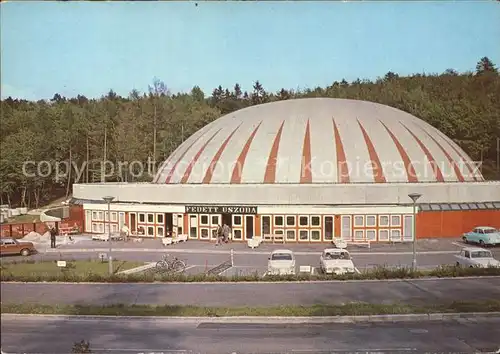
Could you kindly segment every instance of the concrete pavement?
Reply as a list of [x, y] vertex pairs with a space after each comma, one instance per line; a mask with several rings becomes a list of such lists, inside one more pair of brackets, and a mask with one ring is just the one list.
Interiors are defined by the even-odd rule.
[[428, 305], [434, 303], [448, 303], [454, 301], [480, 301], [500, 298], [500, 277], [481, 278], [417, 279], [415, 280], [359, 281], [303, 282], [269, 283], [204, 283], [102, 284], [26, 283], [3, 283], [0, 290], [2, 303], [7, 303], [75, 305], [80, 304], [93, 305], [120, 304], [184, 305], [228, 307], [298, 305], [333, 304], [343, 304], [353, 302], [362, 302], [382, 304], [401, 303], [417, 305]]
[[37, 318], [26, 316], [11, 318], [2, 316], [1, 327], [1, 342], [2, 350], [8, 353], [68, 354], [74, 343], [84, 340], [89, 342], [93, 353], [137, 353], [216, 354], [271, 354], [299, 353], [310, 354], [376, 352], [381, 354], [398, 353], [450, 352], [461, 353], [492, 352], [499, 348], [497, 329], [500, 325], [500, 318], [481, 318], [472, 320], [428, 322], [336, 324], [236, 323], [227, 324], [214, 322], [191, 323], [164, 321], [156, 318], [144, 319], [126, 319], [118, 318], [106, 320], [69, 318], [61, 319], [47, 317]]

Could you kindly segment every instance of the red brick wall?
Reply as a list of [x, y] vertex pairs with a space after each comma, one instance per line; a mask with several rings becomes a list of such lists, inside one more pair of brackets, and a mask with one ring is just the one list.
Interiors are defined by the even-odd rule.
[[428, 211], [417, 214], [417, 238], [448, 237], [459, 237], [464, 233], [469, 231], [477, 226], [491, 226], [496, 228], [500, 228], [500, 210], [461, 210], [459, 211]]

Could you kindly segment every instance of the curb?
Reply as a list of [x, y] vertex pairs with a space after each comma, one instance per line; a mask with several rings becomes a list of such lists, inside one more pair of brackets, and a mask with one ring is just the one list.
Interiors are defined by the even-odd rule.
[[214, 323], [252, 323], [281, 324], [285, 323], [292, 324], [316, 324], [339, 323], [367, 323], [404, 322], [427, 321], [446, 321], [495, 318], [500, 318], [500, 312], [476, 312], [472, 313], [443, 313], [421, 314], [372, 315], [360, 316], [329, 316], [307, 317], [272, 316], [268, 317], [262, 316], [208, 317], [150, 316], [105, 316], [83, 315], [51, 315], [21, 314], [1, 313], [1, 319], [49, 320], [62, 321], [74, 320], [81, 321], [114, 321], [118, 320], [123, 321], [164, 322], [200, 324], [205, 322]]
[[258, 284], [264, 285], [269, 284], [319, 284], [338, 283], [381, 282], [416, 282], [420, 281], [453, 280], [471, 280], [494, 279], [499, 279], [500, 275], [489, 275], [485, 276], [451, 277], [406, 278], [402, 279], [368, 279], [364, 280], [360, 279], [356, 280], [315, 280], [293, 281], [239, 281], [187, 282], [115, 282], [66, 282], [48, 281], [32, 282], [10, 281], [2, 281], [1, 284], [23, 284], [58, 285], [116, 285], [120, 286], [141, 285], [213, 285], [227, 285], [232, 284], [237, 286], [244, 284], [249, 284], [253, 285]]
[[[231, 249], [223, 250], [197, 249], [185, 249], [163, 248], [146, 249], [144, 248], [114, 248], [112, 252], [131, 252], [154, 253], [175, 253], [198, 254], [229, 254]], [[81, 253], [108, 252], [110, 248], [81, 248], [77, 249], [47, 249], [45, 253], [49, 254], [52, 253]], [[390, 252], [359, 252], [353, 251], [348, 253], [352, 255], [364, 256], [371, 255], [382, 255], [386, 256], [395, 255], [412, 255], [412, 251]], [[242, 251], [234, 250], [234, 255], [268, 255], [273, 250], [265, 251]], [[453, 254], [457, 254], [457, 251], [418, 251], [416, 255], [430, 255]], [[321, 255], [323, 251], [295, 251], [294, 255]]]

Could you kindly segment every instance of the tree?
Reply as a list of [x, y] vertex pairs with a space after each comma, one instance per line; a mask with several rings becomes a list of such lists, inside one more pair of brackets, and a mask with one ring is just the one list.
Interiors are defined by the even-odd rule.
[[498, 75], [498, 70], [491, 60], [487, 57], [482, 57], [476, 66], [476, 74], [478, 75], [491, 74]]

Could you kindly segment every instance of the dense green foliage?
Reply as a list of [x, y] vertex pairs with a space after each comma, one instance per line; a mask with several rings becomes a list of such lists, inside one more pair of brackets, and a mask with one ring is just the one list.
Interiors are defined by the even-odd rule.
[[[159, 273], [153, 270], [139, 273], [125, 274], [116, 274], [112, 275], [90, 271], [77, 271], [70, 269], [64, 272], [42, 271], [27, 271], [23, 266], [24, 261], [9, 265], [5, 264], [1, 266], [0, 281], [33, 282], [81, 282], [126, 283], [178, 282], [256, 282], [321, 281], [344, 280], [376, 280], [397, 279], [438, 278], [465, 277], [500, 276], [500, 268], [496, 267], [482, 268], [472, 268], [449, 265], [440, 266], [434, 269], [414, 271], [407, 267], [389, 267], [381, 266], [371, 269], [367, 269], [359, 273], [338, 275], [332, 274], [303, 274], [276, 276], [278, 275], [261, 275], [256, 272], [235, 274], [230, 276], [220, 275], [212, 275], [205, 273], [191, 275], [179, 273], [175, 274]], [[30, 262], [34, 265], [43, 266], [43, 262]]]
[[[71, 194], [71, 183], [101, 181], [103, 174], [109, 175], [105, 181], [151, 181], [155, 171], [137, 177], [135, 167], [125, 166], [119, 170], [116, 162], [157, 161], [156, 168], [185, 139], [201, 127], [223, 115], [248, 106], [279, 100], [307, 97], [325, 97], [358, 99], [382, 103], [408, 112], [428, 122], [456, 141], [474, 160], [483, 160], [485, 178], [499, 178], [496, 169], [496, 140], [500, 135], [500, 78], [494, 64], [486, 57], [478, 62], [475, 72], [460, 74], [450, 69], [439, 75], [418, 74], [403, 78], [391, 72], [375, 81], [359, 80], [349, 83], [343, 80], [325, 88], [320, 87], [298, 91], [282, 89], [275, 93], [267, 92], [260, 82], [256, 81], [251, 92], [244, 92], [238, 83], [232, 89], [217, 87], [209, 98], [197, 85], [189, 93], [171, 94], [163, 82], [156, 79], [146, 95], [133, 90], [128, 97], [121, 97], [111, 90], [107, 95], [99, 99], [88, 99], [80, 94], [75, 98], [66, 98], [56, 93], [50, 101], [31, 102], [9, 98], [1, 102], [0, 171], [0, 203], [33, 207], [47, 200]], [[49, 161], [53, 166], [64, 161], [74, 166], [69, 174], [61, 164], [58, 179], [54, 168], [49, 176], [47, 165], [39, 171], [48, 175], [42, 178], [32, 164], [26, 172], [36, 174], [32, 178], [23, 173], [23, 162], [30, 161]], [[112, 161], [115, 167], [105, 164], [101, 161]]]

